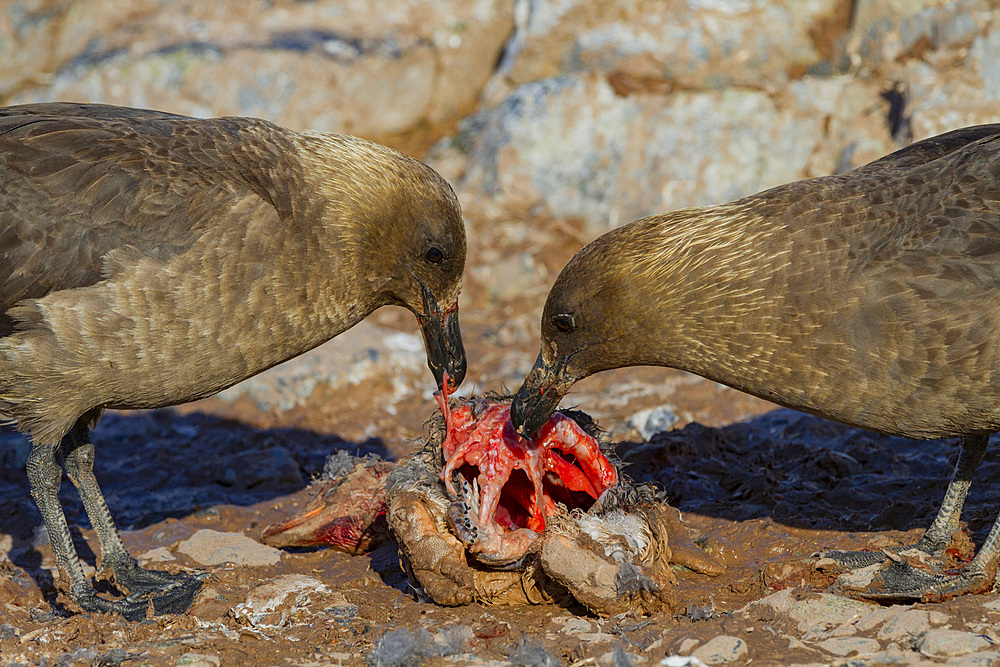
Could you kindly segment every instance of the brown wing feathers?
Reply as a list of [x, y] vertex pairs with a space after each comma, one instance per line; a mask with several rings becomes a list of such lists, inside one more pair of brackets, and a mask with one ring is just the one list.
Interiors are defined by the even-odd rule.
[[[100, 280], [103, 257], [116, 248], [127, 246], [161, 259], [189, 248], [217, 208], [223, 210], [248, 197], [258, 196], [267, 188], [257, 179], [249, 184], [236, 157], [241, 141], [239, 131], [254, 121], [202, 121], [153, 112], [114, 109], [112, 116], [100, 106], [62, 105], [75, 115], [53, 115], [49, 106], [8, 109], [0, 117], [0, 186], [4, 191], [0, 212], [0, 313], [20, 299], [42, 296], [51, 291], [89, 285]], [[5, 324], [0, 314], [0, 336]]]

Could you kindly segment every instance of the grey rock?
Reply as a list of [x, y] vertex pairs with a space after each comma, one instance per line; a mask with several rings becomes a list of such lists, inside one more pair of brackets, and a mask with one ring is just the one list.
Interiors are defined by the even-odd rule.
[[577, 617], [565, 617], [560, 631], [564, 634], [572, 636], [593, 632], [593, 626], [585, 619]]
[[952, 620], [952, 616], [935, 609], [928, 609], [928, 620], [932, 626], [948, 623]]
[[689, 653], [702, 641], [695, 638], [686, 638], [679, 644], [679, 649], [680, 653], [685, 654]]
[[964, 667], [995, 667], [1000, 661], [1000, 653], [993, 651], [983, 651], [967, 654], [961, 657], [961, 664]]
[[954, 630], [935, 628], [927, 631], [919, 642], [916, 648], [926, 655], [937, 657], [946, 657], [959, 656], [989, 648], [993, 645], [990, 639], [984, 635]]
[[742, 661], [748, 655], [748, 649], [745, 640], [736, 637], [721, 635], [712, 639], [693, 651], [692, 656], [696, 657], [708, 665], [727, 664]]
[[202, 529], [177, 545], [176, 552], [184, 554], [201, 565], [218, 565], [225, 563], [254, 567], [274, 565], [280, 561], [283, 552], [260, 543], [240, 533], [227, 533], [206, 529]]
[[840, 637], [838, 638], [830, 638], [818, 643], [817, 646], [828, 652], [838, 656], [848, 656], [856, 653], [861, 655], [873, 653], [879, 651], [881, 647], [878, 641], [873, 639], [857, 637]]
[[642, 216], [678, 208], [723, 202], [789, 181], [834, 171], [848, 147], [852, 147], [849, 166], [881, 156], [892, 146], [883, 118], [871, 104], [879, 92], [868, 83], [849, 77], [823, 79], [804, 77], [776, 94], [746, 89], [677, 92], [668, 96], [617, 96], [606, 78], [583, 72], [528, 83], [512, 91], [500, 104], [465, 121], [480, 128], [466, 145], [447, 140], [436, 146], [433, 159], [446, 160], [450, 151], [466, 152], [466, 169], [458, 184], [472, 195], [490, 197], [521, 206], [531, 205], [554, 216], [577, 217], [588, 223], [588, 233], [595, 233]]
[[158, 547], [147, 551], [139, 555], [140, 563], [163, 562], [172, 561], [176, 559], [167, 547]]
[[862, 72], [877, 70], [886, 81], [901, 86], [905, 95], [903, 140], [917, 140], [959, 127], [995, 121], [1000, 77], [994, 64], [1000, 52], [1000, 27], [997, 23], [995, 9], [987, 0], [960, 0], [944, 3], [863, 0], [857, 4], [853, 30], [847, 41], [849, 56]]
[[872, 609], [871, 605], [840, 596], [822, 593], [808, 596], [799, 600], [792, 589], [786, 589], [772, 594], [760, 600], [750, 603], [745, 609], [749, 611], [766, 610], [786, 616], [797, 625], [799, 630], [804, 632], [813, 628], [827, 629], [839, 626], [868, 615]]
[[876, 609], [854, 621], [850, 624], [861, 632], [867, 632], [871, 630], [910, 607], [890, 606]]
[[509, 0], [485, 0], [473, 3], [454, 0], [391, 3], [372, 13], [365, 3], [301, 2], [279, 7], [266, 5], [248, 13], [241, 2], [217, 2], [208, 13], [187, 0], [156, 7], [142, 0], [127, 0], [119, 5], [84, 0], [72, 3], [43, 3], [44, 10], [26, 10], [31, 20], [0, 20], [0, 92], [8, 104], [66, 99], [98, 101], [167, 110], [201, 116], [243, 115], [267, 118], [293, 128], [377, 135], [402, 131], [420, 124], [449, 119], [473, 106], [491, 74], [512, 23]]
[[911, 52], [921, 41], [931, 49], [940, 50], [961, 47], [969, 42], [981, 28], [980, 19], [977, 15], [984, 5], [981, 1], [960, 0], [939, 6], [924, 2], [886, 2], [882, 0], [859, 0], [856, 7], [850, 47], [860, 58], [863, 66], [874, 67], [905, 59], [907, 52]]
[[217, 656], [213, 655], [196, 653], [185, 653], [174, 664], [179, 666], [190, 667], [220, 667], [221, 663], [221, 659]]
[[660, 432], [669, 430], [679, 419], [674, 410], [676, 406], [668, 405], [658, 406], [637, 412], [627, 419], [626, 423], [637, 431], [644, 440], [648, 440], [654, 435]]
[[909, 609], [889, 618], [876, 635], [878, 639], [890, 641], [900, 641], [915, 637], [929, 630], [930, 624], [928, 613], [923, 610]]
[[[818, 640], [823, 639], [845, 637], [850, 637], [856, 635], [859, 631], [853, 622], [835, 627], [815, 634], [814, 639]], [[811, 633], [816, 628], [810, 630]]]
[[766, 2], [688, 0], [684, 2], [665, 2], [658, 0], [595, 3], [587, 0], [565, 0], [558, 2], [533, 2], [517, 34], [517, 51], [504, 66], [504, 80], [520, 84], [547, 76], [554, 71], [597, 70], [615, 77], [623, 94], [666, 87], [670, 82], [681, 87], [759, 86], [787, 81], [791, 75], [825, 59], [813, 33], [816, 23], [826, 20], [838, 10], [836, 0], [813, 1], [777, 0]]
[[916, 651], [904, 650], [895, 644], [891, 644], [883, 650], [860, 657], [850, 657], [837, 659], [827, 663], [827, 667], [863, 667], [879, 665], [897, 665], [911, 667], [928, 665], [927, 659]]

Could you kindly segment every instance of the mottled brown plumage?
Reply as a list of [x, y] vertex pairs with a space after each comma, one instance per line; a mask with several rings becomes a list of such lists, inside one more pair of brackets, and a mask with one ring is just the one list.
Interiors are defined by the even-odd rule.
[[[34, 440], [28, 471], [62, 567], [68, 568], [75, 595], [87, 609], [111, 609], [86, 585], [70, 542], [60, 543], [66, 520], [48, 497], [58, 485], [58, 449], [72, 480], [90, 486], [88, 459], [87, 425], [105, 408], [152, 408], [202, 398], [303, 352], [345, 331], [381, 305], [398, 304], [418, 314], [428, 346], [429, 363], [440, 381], [446, 371], [457, 385], [465, 370], [456, 310], [465, 255], [465, 235], [458, 203], [448, 183], [427, 166], [374, 143], [342, 135], [287, 131], [266, 121], [240, 118], [196, 119], [157, 112], [96, 105], [46, 104], [0, 109], [0, 418], [10, 421]], [[101, 498], [83, 499], [106, 548], [125, 558], [93, 513], [107, 514]]]
[[633, 365], [661, 365], [687, 370], [788, 407], [883, 433], [920, 438], [963, 436], [980, 440], [1000, 427], [1000, 124], [962, 129], [923, 141], [847, 173], [788, 184], [728, 204], [673, 212], [638, 220], [603, 235], [576, 254], [557, 278], [544, 307], [540, 358], [518, 394], [511, 413], [515, 424], [530, 433], [545, 420], [572, 383], [598, 371]]

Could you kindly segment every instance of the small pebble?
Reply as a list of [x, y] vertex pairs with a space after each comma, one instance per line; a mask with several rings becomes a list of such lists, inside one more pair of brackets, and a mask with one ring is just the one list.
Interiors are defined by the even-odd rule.
[[866, 632], [872, 630], [891, 618], [910, 608], [908, 607], [890, 606], [876, 609], [854, 621], [850, 624], [860, 632]]
[[560, 630], [564, 634], [572, 636], [593, 632], [593, 626], [585, 619], [577, 617], [570, 617], [564, 621]]
[[664, 657], [660, 662], [659, 665], [667, 667], [706, 667], [705, 663], [696, 657], [692, 656], [686, 656], [672, 655]]
[[686, 654], [690, 653], [692, 649], [700, 643], [700, 639], [690, 638], [685, 638], [681, 643], [679, 647], [679, 652], [682, 654]]
[[221, 667], [221, 661], [219, 657], [214, 655], [191, 653], [186, 653], [179, 658], [175, 664], [179, 666], [190, 667]]
[[983, 651], [962, 656], [961, 663], [964, 667], [995, 667], [1000, 661], [1000, 653], [993, 651]]
[[857, 637], [840, 637], [828, 639], [818, 643], [817, 646], [828, 652], [838, 656], [848, 656], [854, 654], [858, 654], [862, 655], [869, 654], [879, 651], [881, 647], [878, 641], [873, 639]]
[[691, 654], [709, 665], [734, 663], [746, 659], [748, 649], [745, 641], [736, 637], [721, 635], [710, 640]]
[[938, 657], [946, 657], [959, 656], [989, 648], [992, 644], [986, 636], [955, 630], [941, 629], [929, 629], [924, 635], [917, 646], [918, 650], [929, 656]]
[[175, 560], [174, 556], [167, 547], [158, 547], [143, 553], [139, 555], [140, 564], [156, 562], [166, 562]]
[[909, 637], [918, 635], [929, 630], [930, 624], [928, 613], [922, 610], [910, 609], [891, 617], [882, 627], [876, 635], [878, 639], [891, 641], [904, 640]]

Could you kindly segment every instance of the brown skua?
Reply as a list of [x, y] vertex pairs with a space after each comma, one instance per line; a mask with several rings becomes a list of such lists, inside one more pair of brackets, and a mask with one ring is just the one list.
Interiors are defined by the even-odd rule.
[[[964, 128], [922, 141], [850, 172], [788, 184], [727, 204], [673, 212], [641, 219], [606, 233], [578, 252], [561, 272], [549, 294], [541, 320], [541, 355], [516, 396], [512, 411], [513, 424], [529, 435], [545, 420], [574, 382], [599, 371], [635, 365], [660, 365], [686, 370], [788, 407], [882, 433], [923, 439], [961, 437], [963, 449], [937, 518], [915, 546], [918, 557], [943, 550], [955, 533], [972, 474], [984, 454], [989, 436], [1000, 427], [1000, 124]], [[955, 576], [925, 571], [895, 554], [857, 595], [884, 600], [934, 599], [987, 588], [995, 576], [1000, 555], [1000, 522], [996, 523], [974, 560]], [[835, 562], [852, 567], [881, 563], [886, 556], [879, 552], [828, 552]]]
[[[155, 408], [206, 397], [335, 337], [383, 305], [400, 305], [416, 313], [425, 337], [429, 364], [440, 384], [447, 375], [456, 386], [465, 375], [465, 356], [458, 327], [457, 304], [465, 258], [465, 233], [458, 202], [449, 185], [431, 168], [387, 148], [350, 136], [286, 130], [266, 121], [241, 118], [196, 119], [153, 111], [97, 105], [43, 104], [0, 109], [0, 417], [32, 438], [27, 473], [60, 569], [68, 576], [70, 596], [86, 611], [116, 611], [130, 618], [144, 617], [151, 603], [156, 613], [183, 611], [201, 585], [199, 576], [143, 570], [124, 547], [93, 474], [94, 449], [88, 434], [104, 408]], [[103, 563], [130, 595], [114, 602], [98, 596], [85, 576], [57, 496], [63, 469], [77, 488], [100, 540]]]

